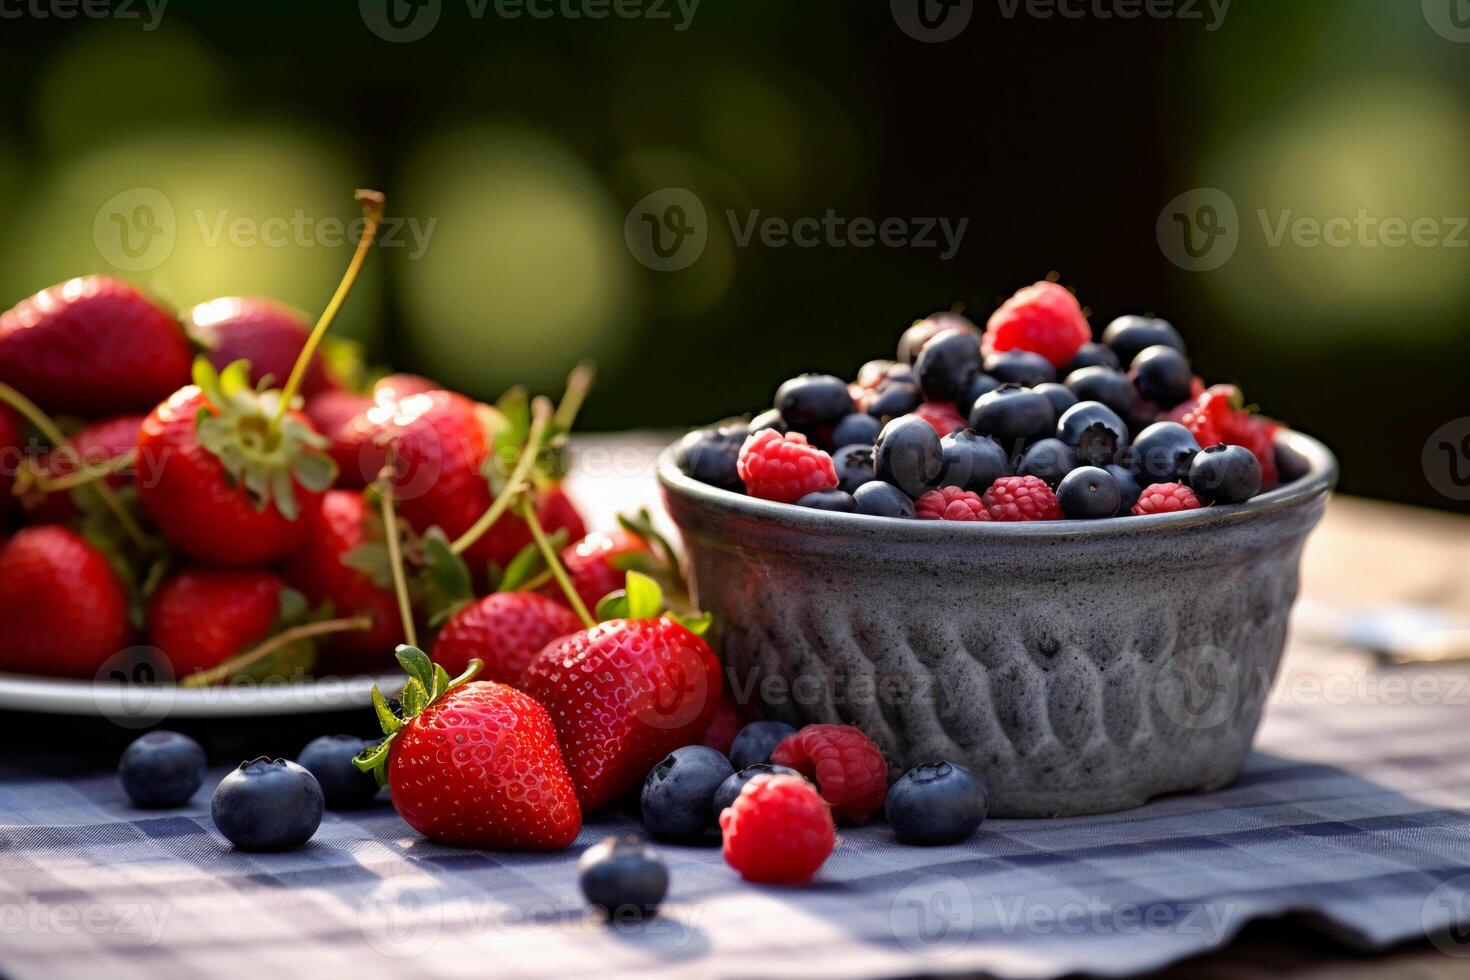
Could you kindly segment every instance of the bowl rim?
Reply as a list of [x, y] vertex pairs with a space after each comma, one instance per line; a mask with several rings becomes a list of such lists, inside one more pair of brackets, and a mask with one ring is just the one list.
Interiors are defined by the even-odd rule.
[[1297, 431], [1282, 429], [1276, 439], [1306, 458], [1310, 467], [1305, 475], [1240, 504], [1207, 506], [1191, 511], [1090, 520], [1069, 519], [1032, 522], [970, 522], [926, 521], [825, 511], [758, 499], [700, 482], [683, 473], [673, 461], [678, 439], [659, 453], [657, 479], [667, 495], [678, 496], [714, 513], [754, 520], [788, 529], [819, 534], [857, 534], [908, 541], [1010, 538], [1036, 539], [1067, 538], [1105, 539], [1127, 537], [1156, 527], [1180, 531], [1239, 523], [1292, 508], [1325, 494], [1336, 485], [1339, 464], [1331, 451], [1321, 441]]

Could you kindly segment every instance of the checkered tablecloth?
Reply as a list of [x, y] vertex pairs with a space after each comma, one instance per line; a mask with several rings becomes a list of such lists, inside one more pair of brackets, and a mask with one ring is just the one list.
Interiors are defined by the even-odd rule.
[[1470, 694], [1463, 670], [1377, 672], [1348, 657], [1335, 661], [1298, 652], [1273, 698], [1255, 757], [1238, 783], [1216, 794], [1175, 797], [1111, 816], [1037, 821], [991, 821], [965, 845], [935, 849], [900, 847], [883, 825], [848, 831], [814, 885], [796, 890], [741, 884], [714, 849], [661, 847], [673, 875], [666, 915], [640, 926], [609, 926], [584, 911], [576, 883], [576, 858], [587, 845], [633, 824], [625, 817], [601, 817], [563, 854], [528, 856], [453, 850], [425, 841], [406, 827], [386, 803], [360, 814], [328, 814], [314, 842], [294, 854], [253, 855], [234, 852], [213, 830], [207, 811], [212, 781], [183, 809], [161, 813], [132, 810], [111, 774], [41, 779], [11, 759], [0, 764], [0, 972], [18, 978], [106, 974], [110, 977], [403, 975], [446, 976], [874, 976], [980, 971], [1006, 976], [1048, 977], [1075, 971], [1125, 975], [1223, 945], [1251, 918], [1296, 913], [1302, 929], [1323, 929], [1368, 949], [1430, 934], [1446, 955], [1470, 955]]

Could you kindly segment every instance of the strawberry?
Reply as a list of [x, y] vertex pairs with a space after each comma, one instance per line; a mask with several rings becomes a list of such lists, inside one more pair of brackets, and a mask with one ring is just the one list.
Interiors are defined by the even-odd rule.
[[194, 567], [178, 572], [159, 586], [148, 605], [148, 642], [162, 653], [178, 678], [217, 666], [228, 658], [249, 649], [270, 634], [280, 617], [284, 584], [274, 572], [259, 568], [225, 569]]
[[586, 525], [579, 511], [565, 492], [564, 485], [557, 481], [539, 492], [537, 499], [537, 517], [549, 535], [564, 530], [569, 541], [578, 542], [587, 535]]
[[581, 810], [546, 709], [523, 692], [496, 682], [470, 682], [480, 665], [476, 663], [454, 680], [415, 646], [399, 646], [396, 656], [410, 676], [398, 699], [401, 706], [395, 713], [375, 686], [373, 692], [374, 707], [386, 737], [353, 760], [359, 769], [372, 772], [388, 787], [393, 805], [404, 821], [424, 836], [448, 845], [512, 851], [542, 851], [563, 849], [575, 840], [581, 828]]
[[0, 622], [7, 623], [5, 641], [0, 647], [0, 669], [30, 673], [93, 678], [106, 660], [126, 647], [130, 637], [128, 596], [107, 557], [74, 531], [55, 525], [38, 525], [19, 530], [0, 552]]
[[[250, 379], [253, 386], [269, 381], [274, 388], [284, 385], [307, 340], [311, 324], [302, 313], [271, 300], [259, 298], [226, 297], [201, 303], [185, 313], [181, 318], [186, 331], [217, 370], [222, 371], [234, 361], [245, 360], [251, 365]], [[330, 387], [330, 381], [320, 357], [313, 353], [300, 387], [302, 395], [308, 398]]]
[[129, 284], [103, 275], [69, 280], [37, 293], [0, 315], [0, 380], [15, 386], [46, 410], [90, 417], [119, 412], [146, 411], [188, 381], [192, 349], [177, 320]]
[[305, 414], [327, 441], [326, 451], [338, 468], [337, 486], [349, 489], [362, 489], [376, 478], [386, 461], [386, 453], [371, 440], [376, 427], [369, 414], [378, 403], [370, 396], [339, 389], [328, 389], [307, 400]]
[[405, 639], [396, 599], [388, 583], [375, 581], [371, 575], [350, 562], [349, 558], [369, 541], [372, 515], [361, 492], [336, 489], [327, 491], [312, 515], [310, 530], [301, 546], [287, 558], [282, 571], [287, 582], [302, 592], [313, 605], [330, 603], [336, 616], [369, 616], [374, 623], [368, 630], [340, 633], [324, 644], [323, 653], [328, 663], [359, 667], [374, 664]]
[[436, 390], [444, 390], [444, 386], [426, 377], [408, 373], [394, 373], [380, 379], [373, 385], [373, 396], [376, 401], [389, 402], [401, 400], [410, 396]]
[[[645, 539], [626, 529], [620, 529], [610, 532], [594, 532], [568, 546], [559, 556], [576, 591], [589, 610], [594, 610], [603, 597], [623, 587], [628, 569], [628, 562], [635, 558], [652, 557], [652, 550]], [[554, 583], [548, 586], [548, 594], [561, 595]]]
[[[135, 449], [144, 416], [139, 414], [125, 414], [94, 422], [81, 429], [69, 440], [73, 454], [48, 451], [37, 462], [37, 468], [47, 479], [62, 479], [77, 473], [80, 467], [91, 468], [105, 464]], [[30, 519], [36, 522], [59, 523], [71, 520], [78, 515], [78, 510], [69, 493], [59, 490], [49, 493], [37, 490], [22, 494], [22, 503]], [[121, 487], [137, 468], [136, 462], [131, 468], [108, 477], [107, 482], [111, 487]]]
[[662, 595], [654, 580], [630, 571], [625, 595], [617, 602], [619, 616], [554, 642], [540, 652], [527, 669], [521, 687], [548, 709], [584, 811], [595, 811], [643, 779], [654, 764], [674, 749], [698, 742], [708, 727], [721, 697], [720, 665], [709, 646], [690, 626], [702, 631], [709, 620], [685, 625], [673, 616], [660, 614]]
[[493, 593], [463, 607], [449, 619], [436, 637], [433, 650], [436, 661], [450, 671], [463, 671], [473, 659], [483, 660], [487, 678], [509, 684], [517, 684], [529, 663], [550, 642], [578, 631], [583, 624], [569, 608], [539, 593], [505, 591]]
[[194, 371], [199, 384], [183, 387], [146, 417], [139, 436], [139, 459], [149, 461], [152, 478], [138, 481], [140, 501], [171, 544], [189, 556], [215, 564], [251, 565], [280, 559], [301, 545], [309, 524], [298, 518], [318, 506], [320, 496], [332, 483], [336, 468], [320, 449], [323, 443], [304, 417], [288, 412], [273, 439], [268, 436], [273, 402], [248, 389], [243, 362], [237, 362], [220, 375], [201, 357]]
[[13, 490], [16, 476], [19, 471], [24, 455], [24, 431], [20, 417], [8, 407], [0, 405], [0, 528], [8, 527], [16, 510]]

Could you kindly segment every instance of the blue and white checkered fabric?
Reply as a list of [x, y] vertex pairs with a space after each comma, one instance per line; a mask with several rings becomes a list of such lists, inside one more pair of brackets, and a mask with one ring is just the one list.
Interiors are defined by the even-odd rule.
[[[982, 971], [1002, 976], [1049, 977], [1076, 971], [1127, 975], [1223, 945], [1250, 919], [1298, 912], [1302, 928], [1321, 928], [1362, 947], [1376, 948], [1429, 934], [1447, 955], [1470, 955], [1470, 688], [1463, 672], [1381, 674], [1299, 651], [1280, 686], [1247, 773], [1218, 794], [1173, 797], [1117, 815], [1042, 821], [993, 821], [965, 845], [925, 850], [899, 846], [883, 826], [847, 831], [816, 884], [798, 890], [741, 884], [714, 849], [662, 847], [674, 881], [665, 916], [641, 926], [612, 927], [585, 913], [576, 884], [576, 858], [585, 847], [626, 824], [622, 817], [593, 822], [564, 854], [533, 856], [458, 851], [421, 840], [385, 804], [361, 814], [328, 814], [314, 842], [294, 854], [252, 855], [235, 852], [214, 832], [208, 814], [209, 783], [186, 808], [159, 814], [131, 809], [112, 775], [47, 780], [6, 763], [0, 790], [0, 971], [17, 978], [92, 975], [150, 978], [208, 975], [375, 976], [409, 971], [424, 976], [751, 976], [857, 977]], [[1339, 680], [1341, 693], [1303, 683], [1325, 673]], [[1410, 694], [1420, 676], [1430, 677], [1430, 697]]]

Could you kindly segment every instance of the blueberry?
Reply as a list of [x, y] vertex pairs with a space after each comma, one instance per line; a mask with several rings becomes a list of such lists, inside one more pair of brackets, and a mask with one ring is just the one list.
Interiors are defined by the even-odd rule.
[[850, 445], [861, 445], [871, 447], [875, 443], [882, 426], [877, 417], [864, 413], [854, 413], [846, 416], [834, 427], [832, 434], [832, 444], [835, 449]]
[[1117, 516], [1121, 497], [1118, 483], [1108, 471], [1096, 466], [1083, 466], [1069, 472], [1060, 482], [1056, 491], [1057, 500], [1065, 518], [1087, 520]]
[[963, 429], [944, 437], [941, 441], [944, 462], [940, 481], [942, 486], [956, 486], [983, 494], [995, 480], [1010, 474], [1009, 460], [1006, 452], [993, 438], [976, 434], [973, 430]]
[[1046, 382], [1035, 386], [1034, 390], [1045, 395], [1052, 404], [1055, 415], [1059, 418], [1066, 410], [1078, 403], [1078, 398], [1064, 385], [1054, 382]]
[[1005, 448], [1010, 449], [1050, 435], [1055, 423], [1055, 414], [1050, 400], [1043, 394], [1016, 385], [1006, 384], [976, 400], [970, 416], [970, 427], [978, 434], [991, 436]]
[[915, 363], [924, 346], [937, 334], [946, 330], [954, 329], [968, 331], [979, 337], [979, 332], [974, 323], [964, 316], [954, 313], [938, 313], [916, 322], [901, 335], [897, 350], [898, 360], [910, 364]]
[[1205, 503], [1227, 504], [1240, 503], [1250, 499], [1260, 490], [1262, 482], [1262, 470], [1259, 462], [1253, 453], [1243, 446], [1218, 444], [1201, 450], [1191, 462], [1188, 473], [1188, 484]]
[[1130, 375], [1137, 390], [1142, 397], [1167, 410], [1190, 398], [1192, 382], [1192, 372], [1189, 362], [1180, 351], [1162, 345], [1156, 345], [1144, 349], [1132, 360]]
[[176, 732], [160, 730], [148, 733], [133, 741], [122, 754], [118, 768], [118, 775], [124, 790], [135, 805], [142, 807], [173, 807], [185, 804], [200, 787], [205, 776], [206, 758], [203, 748], [193, 739]]
[[776, 431], [784, 434], [790, 431], [791, 427], [781, 415], [779, 411], [773, 408], [756, 415], [749, 423], [747, 427], [747, 434], [753, 434], [768, 429]]
[[915, 363], [914, 370], [920, 389], [928, 401], [954, 401], [964, 392], [972, 380], [979, 375], [982, 356], [979, 339], [972, 331], [950, 329], [937, 334], [924, 346]]
[[373, 801], [379, 789], [376, 779], [370, 774], [358, 770], [352, 763], [352, 758], [372, 743], [352, 735], [333, 735], [316, 738], [307, 744], [298, 755], [297, 763], [313, 775], [322, 789], [326, 807], [330, 809], [352, 809], [365, 807]]
[[667, 756], [649, 772], [642, 789], [641, 808], [644, 823], [653, 837], [670, 840], [694, 840], [711, 831], [715, 824], [712, 802], [715, 793], [735, 771], [728, 759], [716, 749], [701, 745], [691, 745], [679, 749]]
[[1179, 482], [1183, 480], [1200, 448], [1194, 437], [1187, 428], [1176, 422], [1165, 421], [1151, 424], [1140, 432], [1133, 443], [1132, 469], [1143, 486], [1159, 483]]
[[853, 494], [856, 504], [856, 513], [872, 516], [911, 519], [915, 518], [913, 499], [895, 486], [878, 480], [874, 480], [859, 487]]
[[1011, 383], [1029, 387], [1056, 381], [1056, 369], [1047, 358], [1034, 352], [1019, 350], [1010, 350], [990, 355], [984, 362], [984, 372], [1002, 383]]
[[962, 417], [968, 418], [976, 400], [999, 387], [1000, 381], [987, 374], [980, 374], [968, 385], [965, 391], [956, 401], [956, 409]]
[[715, 793], [712, 804], [713, 812], [717, 816], [734, 802], [746, 784], [757, 775], [769, 774], [800, 775], [797, 771], [788, 767], [769, 763], [758, 763], [746, 767], [727, 778]]
[[668, 869], [661, 859], [637, 836], [608, 837], [583, 853], [578, 865], [580, 886], [589, 904], [603, 912], [610, 920], [633, 920], [654, 916], [667, 892], [669, 881]]
[[882, 387], [876, 397], [870, 403], [866, 413], [883, 422], [911, 413], [923, 403], [923, 396], [916, 383], [899, 381], [887, 384]]
[[852, 494], [840, 489], [822, 491], [814, 491], [803, 496], [797, 501], [797, 506], [832, 512], [850, 513], [856, 511], [856, 503]]
[[241, 851], [282, 851], [294, 849], [307, 842], [317, 830], [323, 814], [324, 800], [322, 789], [310, 772], [294, 762], [261, 757], [241, 764], [221, 780], [212, 797], [211, 812], [215, 827]]
[[743, 484], [737, 472], [738, 455], [749, 430], [745, 425], [706, 428], [687, 433], [675, 449], [675, 464], [688, 476], [703, 483], [743, 493]]
[[1062, 414], [1057, 423], [1057, 436], [1063, 443], [1076, 449], [1079, 461], [1095, 466], [1101, 466], [1117, 461], [1119, 453], [1129, 445], [1129, 433], [1126, 424], [1113, 410], [1099, 402], [1085, 401], [1077, 404]]
[[1084, 367], [1101, 366], [1116, 370], [1121, 367], [1121, 363], [1116, 353], [1109, 347], [1104, 344], [1092, 342], [1088, 342], [1081, 346], [1071, 362], [1063, 372], [1064, 376]]
[[1135, 357], [1145, 348], [1156, 345], [1164, 345], [1185, 353], [1186, 349], [1183, 340], [1173, 326], [1165, 320], [1133, 315], [1126, 315], [1117, 318], [1108, 325], [1102, 336], [1102, 342], [1112, 349], [1119, 359], [1120, 364], [1131, 364]]
[[839, 448], [832, 455], [834, 466], [839, 482], [839, 489], [849, 493], [855, 493], [860, 486], [876, 479], [876, 472], [874, 458], [874, 450], [871, 445], [865, 446], [852, 445]]
[[927, 421], [915, 415], [908, 415], [892, 420], [883, 427], [875, 447], [876, 473], [879, 479], [898, 487], [910, 496], [916, 498], [925, 492], [938, 486], [943, 462], [942, 448], [939, 435]]
[[889, 789], [885, 804], [885, 813], [896, 835], [906, 843], [921, 845], [937, 845], [958, 843], [970, 837], [984, 820], [988, 809], [989, 795], [985, 780], [964, 767], [946, 761], [917, 766], [910, 770]]
[[1119, 502], [1116, 514], [1120, 516], [1128, 514], [1141, 496], [1142, 489], [1135, 474], [1126, 466], [1110, 464], [1103, 467], [1107, 473], [1113, 477], [1119, 491]]
[[1097, 366], [1083, 368], [1068, 375], [1065, 384], [1080, 401], [1095, 401], [1107, 406], [1121, 418], [1128, 418], [1137, 400], [1135, 388], [1127, 376], [1119, 371], [1104, 367]]
[[1046, 438], [1036, 442], [1027, 448], [1018, 461], [1015, 475], [1037, 477], [1053, 488], [1076, 466], [1076, 454], [1072, 447], [1055, 438]]
[[853, 403], [846, 382], [832, 375], [806, 374], [785, 382], [777, 389], [774, 407], [785, 421], [796, 430], [809, 434], [818, 429], [832, 426], [853, 411]]
[[769, 763], [771, 753], [782, 740], [797, 731], [794, 726], [781, 721], [757, 721], [743, 727], [733, 740], [729, 754], [731, 763], [737, 771], [759, 763]]

